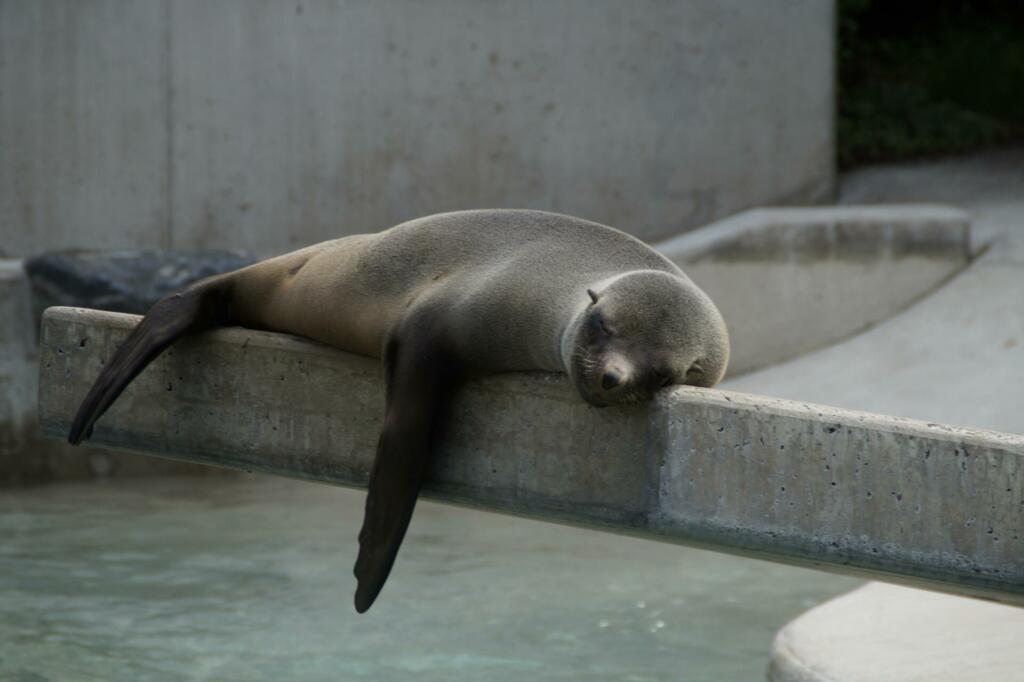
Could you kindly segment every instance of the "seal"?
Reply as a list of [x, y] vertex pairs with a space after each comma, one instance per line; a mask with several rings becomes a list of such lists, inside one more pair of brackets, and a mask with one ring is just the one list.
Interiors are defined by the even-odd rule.
[[715, 305], [676, 265], [637, 239], [615, 229], [570, 216], [530, 210], [479, 210], [440, 214], [414, 220], [376, 234], [356, 235], [318, 244], [193, 284], [155, 304], [103, 369], [80, 406], [68, 438], [74, 445], [89, 437], [94, 424], [134, 377], [179, 337], [223, 324], [301, 335], [343, 350], [383, 359], [386, 386], [385, 417], [370, 477], [355, 573], [358, 580], [354, 606], [362, 614], [372, 605], [387, 579], [408, 526], [435, 444], [439, 441], [452, 394], [462, 380], [472, 376], [518, 370], [566, 372], [582, 398], [595, 407], [648, 400], [660, 389], [676, 383], [712, 387], [725, 373], [730, 349], [725, 324]]

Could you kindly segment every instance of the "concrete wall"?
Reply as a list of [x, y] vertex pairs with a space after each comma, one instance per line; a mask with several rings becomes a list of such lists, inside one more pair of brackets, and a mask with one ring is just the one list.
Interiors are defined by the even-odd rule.
[[474, 0], [299, 0], [289, 3], [266, 0], [94, 0], [0, 0], [0, 232], [8, 255], [27, 255], [53, 248], [232, 247], [268, 254], [344, 234], [377, 230], [408, 218], [444, 210], [489, 206], [534, 207], [571, 213], [616, 225], [650, 241], [757, 204], [814, 201], [830, 196], [833, 184], [833, 0], [635, 0], [478, 1]]
[[[36, 394], [38, 374], [36, 360], [36, 332], [31, 313], [28, 280], [19, 260], [0, 260], [0, 482], [15, 476], [5, 474], [17, 464], [18, 468], [34, 466], [31, 457], [26, 457], [24, 450], [34, 436], [36, 423]], [[35, 477], [28, 472], [23, 478], [30, 479]]]
[[[906, 420], [744, 394], [689, 388], [669, 389], [648, 405], [600, 409], [585, 404], [561, 375], [517, 373], [470, 383], [456, 398], [451, 425], [425, 491], [431, 497], [506, 512], [599, 527], [759, 557], [1024, 604], [1024, 544], [1019, 521], [1024, 499], [1024, 437]], [[383, 389], [378, 362], [288, 336], [235, 328], [182, 341], [142, 373], [94, 429], [93, 442], [157, 455], [345, 485], [365, 486], [382, 417]], [[41, 345], [40, 418], [45, 433], [64, 439], [78, 406], [103, 363], [139, 319], [135, 316], [53, 307], [45, 315]]]
[[951, 207], [911, 204], [895, 206], [862, 206], [751, 210], [655, 245], [710, 295], [724, 316], [731, 336], [730, 376], [776, 364], [827, 346], [897, 314], [962, 270], [970, 261], [970, 221], [967, 213]]

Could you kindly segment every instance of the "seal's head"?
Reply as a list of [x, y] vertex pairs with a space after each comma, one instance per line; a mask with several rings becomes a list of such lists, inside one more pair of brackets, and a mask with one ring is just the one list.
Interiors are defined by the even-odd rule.
[[658, 389], [676, 384], [711, 387], [720, 381], [726, 369], [729, 353], [728, 333], [721, 315], [708, 296], [689, 280], [666, 272], [650, 270], [640, 270], [622, 274], [596, 284], [583, 295], [589, 295], [589, 301], [568, 331], [565, 359], [570, 377], [584, 400], [596, 406], [649, 400]]

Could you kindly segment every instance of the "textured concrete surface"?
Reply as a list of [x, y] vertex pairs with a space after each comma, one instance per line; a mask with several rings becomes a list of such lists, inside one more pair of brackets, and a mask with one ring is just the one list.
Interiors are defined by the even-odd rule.
[[[1024, 433], [1024, 224], [1024, 150], [983, 154], [970, 158], [863, 169], [843, 179], [842, 202], [941, 201], [960, 205], [971, 215], [974, 248], [983, 254], [963, 273], [906, 312], [849, 341], [783, 365], [728, 381], [728, 387], [953, 423]], [[967, 680], [1017, 680], [1024, 669], [1024, 610], [1007, 609], [975, 601], [874, 585], [816, 609], [781, 630], [772, 653], [771, 679], [777, 682], [842, 682], [862, 680], [927, 680], [941, 682]], [[1020, 525], [1022, 517], [1018, 510], [1013, 523]]]
[[927, 204], [895, 206], [863, 206], [754, 209], [655, 245], [685, 270], [717, 303], [730, 330], [732, 345], [729, 376], [773, 365], [830, 345], [904, 310], [965, 267], [969, 259], [969, 216], [955, 208]]
[[0, 226], [7, 254], [27, 257], [42, 251], [61, 248], [132, 248], [169, 246], [166, 151], [170, 140], [166, 117], [167, 68], [162, 37], [163, 11], [160, 3], [105, 0], [93, 3], [5, 0], [0, 3], [0, 181]]
[[22, 477], [22, 472], [14, 472], [14, 459], [20, 459], [26, 445], [31, 441], [36, 419], [36, 389], [38, 374], [36, 369], [35, 326], [32, 321], [29, 282], [20, 260], [0, 260], [0, 482]]
[[[457, 399], [452, 428], [426, 490], [428, 496], [494, 510], [615, 530], [858, 575], [870, 575], [1024, 603], [1024, 567], [1018, 509], [1024, 502], [1024, 480], [1016, 475], [1024, 450], [1024, 437], [947, 427], [742, 394], [686, 388], [668, 391], [652, 405], [600, 410], [584, 404], [561, 375], [509, 374], [472, 384]], [[147, 369], [96, 427], [92, 442], [160, 455], [346, 485], [364, 485], [383, 411], [378, 363], [288, 336], [228, 328], [183, 342]], [[79, 403], [102, 364], [138, 319], [134, 316], [55, 307], [45, 314], [41, 349], [40, 423], [48, 435], [63, 438]]]
[[37, 409], [38, 375], [37, 326], [32, 312], [30, 284], [21, 260], [0, 260], [0, 486], [34, 484], [56, 480], [87, 478], [101, 478], [113, 475], [166, 474], [218, 474], [219, 470], [184, 462], [144, 458], [99, 447], [74, 448], [62, 442], [42, 439], [39, 434]]
[[772, 647], [772, 659], [768, 673], [769, 682], [924, 682], [1015, 681], [1024, 677], [1024, 656], [1021, 652], [1021, 642], [1024, 637], [1024, 615], [1019, 608], [888, 585], [873, 583], [812, 609], [790, 623], [778, 633]]
[[124, 2], [6, 0], [0, 6], [0, 221], [12, 256], [59, 248], [242, 248], [266, 255], [346, 234], [378, 230], [409, 218], [444, 210], [501, 206], [553, 209], [609, 223], [648, 239], [664, 237], [756, 204], [824, 201], [833, 190], [834, 2], [777, 0], [716, 2], [581, 0], [504, 2], [320, 0], [284, 3], [261, 0]]

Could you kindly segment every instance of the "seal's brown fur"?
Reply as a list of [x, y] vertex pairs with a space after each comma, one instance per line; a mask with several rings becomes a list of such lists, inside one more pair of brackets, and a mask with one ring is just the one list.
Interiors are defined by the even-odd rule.
[[384, 424], [371, 477], [357, 563], [356, 610], [367, 610], [385, 583], [405, 532], [454, 387], [467, 375], [519, 370], [543, 370], [567, 372], [583, 398], [594, 405], [642, 401], [667, 384], [715, 385], [724, 373], [728, 359], [728, 338], [721, 316], [709, 298], [671, 262], [636, 239], [614, 229], [569, 216], [526, 210], [484, 210], [442, 214], [411, 221], [377, 234], [352, 236], [319, 244], [201, 282], [156, 304], [109, 362], [83, 402], [68, 438], [76, 444], [88, 436], [94, 423], [138, 372], [179, 336], [216, 325], [235, 324], [305, 336], [351, 352], [383, 358], [386, 370], [387, 395]]

